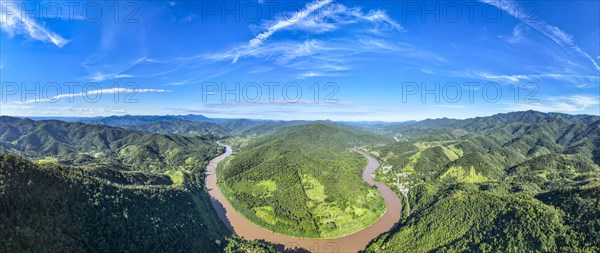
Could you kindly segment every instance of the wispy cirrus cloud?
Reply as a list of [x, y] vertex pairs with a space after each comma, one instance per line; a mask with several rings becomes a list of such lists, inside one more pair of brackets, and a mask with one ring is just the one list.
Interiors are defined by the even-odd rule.
[[582, 75], [573, 74], [553, 73], [531, 74], [495, 74], [483, 71], [466, 71], [462, 72], [455, 72], [454, 76], [473, 78], [484, 79], [495, 81], [514, 83], [546, 79], [550, 79], [564, 81], [572, 83], [577, 85], [582, 84], [599, 81], [600, 77], [596, 76]]
[[[88, 56], [80, 63], [86, 70], [88, 74], [85, 78], [94, 82], [107, 81], [112, 79], [127, 78], [131, 78], [153, 74], [164, 71], [164, 67], [159, 70], [153, 68], [149, 74], [142, 69], [147, 66], [140, 66], [148, 61], [146, 61], [150, 53], [147, 48], [146, 39], [146, 27], [143, 22], [134, 22], [127, 25], [122, 25], [117, 22], [106, 21], [100, 23], [100, 38], [90, 43], [97, 48], [90, 52]], [[144, 71], [142, 74], [136, 71]]]
[[50, 102], [56, 102], [62, 99], [67, 98], [71, 98], [89, 96], [96, 97], [94, 96], [105, 94], [130, 93], [148, 93], [152, 92], [157, 93], [163, 93], [172, 92], [171, 90], [157, 89], [142, 89], [120, 88], [110, 88], [106, 89], [100, 89], [83, 92], [77, 93], [71, 93], [59, 94], [55, 96], [48, 98], [39, 98], [23, 101], [18, 103], [25, 104], [31, 103]]
[[[241, 59], [249, 58], [262, 59], [280, 67], [291, 69], [298, 71], [297, 78], [303, 78], [322, 76], [338, 76], [351, 69], [351, 57], [361, 54], [370, 53], [408, 52], [408, 45], [388, 40], [384, 33], [404, 31], [404, 28], [392, 19], [382, 10], [370, 10], [366, 11], [358, 7], [348, 7], [344, 5], [335, 3], [331, 0], [319, 0], [307, 4], [303, 9], [293, 14], [291, 18], [280, 17], [259, 26], [263, 31], [250, 40], [245, 44], [237, 46], [223, 52], [206, 55], [205, 59], [216, 61], [230, 61], [233, 65]], [[277, 37], [276, 34], [286, 31], [292, 32], [292, 36]], [[344, 29], [332, 37], [333, 31]], [[355, 43], [359, 39], [363, 41], [363, 45]], [[297, 33], [303, 33], [308, 36], [297, 36]], [[378, 44], [365, 45], [370, 42]], [[409, 57], [414, 55], [403, 55]], [[323, 40], [319, 36], [324, 36]]]
[[138, 78], [143, 77], [147, 78], [154, 77], [163, 76], [181, 69], [183, 68], [180, 64], [164, 63], [153, 60], [146, 57], [138, 57], [130, 60], [113, 63], [107, 63], [99, 66], [95, 65], [91, 65], [85, 61], [81, 64], [91, 73], [85, 78], [94, 82], [98, 82], [116, 79], [129, 78]]
[[[135, 59], [122, 69], [116, 70], [117, 71], [111, 73], [107, 72], [103, 72], [99, 70], [94, 71], [89, 77], [89, 79], [95, 82], [97, 82], [114, 79], [123, 78], [130, 78], [135, 76], [126, 72], [147, 59], [145, 58], [137, 58], [139, 59]], [[87, 63], [85, 62], [81, 64], [89, 70], [93, 68], [88, 67]]]
[[[288, 22], [288, 19], [282, 18], [273, 22], [266, 22], [260, 28], [269, 31], [280, 23], [286, 23], [287, 25], [276, 30], [293, 30], [307, 32], [317, 34], [334, 31], [349, 25], [359, 25], [363, 23], [368, 25], [364, 30], [373, 34], [381, 34], [386, 31], [396, 30], [397, 31], [404, 31], [404, 27], [399, 24], [388, 16], [386, 12], [382, 10], [371, 10], [365, 11], [359, 7], [348, 7], [342, 4], [332, 3], [332, 1], [328, 1], [329, 3], [323, 5], [319, 8], [312, 11], [309, 15], [305, 15], [302, 19], [292, 22]], [[260, 35], [255, 38], [259, 38]]]
[[[266, 21], [257, 26], [260, 32], [245, 43], [235, 45], [218, 52], [210, 52], [186, 57], [182, 56], [163, 59], [148, 58], [135, 66], [123, 66], [111, 72], [92, 72], [92, 80], [104, 80], [121, 77], [155, 76], [166, 80], [159, 80], [163, 86], [174, 86], [198, 83], [199, 81], [218, 77], [237, 70], [243, 71], [248, 74], [257, 74], [270, 72], [276, 69], [286, 74], [292, 73], [298, 79], [323, 76], [341, 76], [353, 68], [353, 61], [361, 54], [393, 55], [400, 59], [419, 57], [431, 57], [437, 60], [442, 58], [424, 50], [420, 50], [415, 46], [390, 39], [394, 33], [404, 31], [403, 27], [390, 18], [384, 10], [367, 10], [357, 7], [348, 7], [341, 4], [336, 4], [331, 0], [322, 0], [309, 3], [299, 11], [292, 14], [290, 19], [284, 12], [271, 21]], [[138, 73], [127, 68], [143, 69], [160, 68], [177, 68], [175, 72], [159, 76], [159, 70], [148, 73]], [[180, 74], [175, 80], [169, 76]], [[238, 62], [242, 60], [254, 60], [260, 63], [250, 61]], [[276, 36], [281, 32], [283, 36]], [[206, 73], [209, 68], [211, 73]]]
[[42, 116], [99, 116], [120, 115], [128, 113], [128, 111], [122, 108], [108, 107], [97, 108], [93, 107], [85, 107], [63, 106], [58, 106], [54, 107], [44, 107], [48, 110], [37, 110], [35, 115]]
[[573, 95], [569, 96], [563, 96], [547, 97], [539, 100], [542, 102], [530, 103], [511, 103], [507, 109], [513, 111], [534, 110], [544, 112], [573, 112], [584, 111], [591, 108], [600, 106], [600, 97], [596, 96], [584, 95]]
[[514, 27], [512, 36], [511, 36], [506, 40], [511, 43], [516, 43], [522, 40], [523, 38], [523, 25], [519, 24]]
[[256, 37], [249, 41], [249, 46], [252, 47], [260, 45], [263, 41], [267, 39], [271, 36], [276, 32], [280, 30], [293, 25], [300, 22], [318, 9], [332, 2], [332, 0], [322, 0], [318, 1], [312, 2], [306, 5], [305, 9], [302, 10], [295, 13], [291, 19], [283, 19], [278, 21], [273, 24], [265, 31], [257, 35]]
[[594, 58], [590, 56], [587, 52], [583, 51], [580, 47], [576, 45], [572, 35], [565, 32], [558, 27], [552, 25], [542, 20], [535, 20], [526, 13], [523, 13], [522, 8], [519, 7], [518, 3], [512, 0], [479, 0], [482, 2], [500, 9], [532, 28], [543, 34], [549, 38], [568, 52], [574, 52], [587, 59], [592, 63], [596, 70], [600, 70], [600, 67]]
[[400, 54], [405, 57], [415, 59], [419, 58], [424, 59], [429, 59], [440, 62], [445, 62], [446, 60], [444, 57], [434, 53], [417, 47], [411, 44], [403, 42], [388, 41], [383, 39], [377, 38], [368, 37], [364, 38], [359, 38], [358, 40], [361, 44], [364, 50], [375, 52], [394, 53]]
[[18, 109], [25, 110], [38, 108], [37, 106], [19, 105], [12, 104], [2, 103], [2, 108], [7, 109]]
[[239, 101], [241, 102], [230, 101], [215, 103], [209, 103], [205, 104], [205, 107], [210, 108], [237, 108], [257, 106], [257, 107], [264, 106], [269, 106], [273, 105], [278, 106], [298, 106], [302, 105], [326, 107], [337, 106], [351, 106], [356, 103], [349, 101], [340, 101], [334, 100], [326, 102], [314, 101], [303, 99], [294, 100], [290, 99], [275, 99], [277, 100], [270, 101], [266, 100], [262, 101]]
[[0, 5], [0, 29], [7, 33], [11, 37], [17, 35], [21, 35], [41, 42], [53, 44], [58, 47], [61, 48], [66, 45], [69, 41], [58, 34], [49, 30], [41, 24], [37, 23], [33, 18], [29, 17], [18, 8], [16, 13], [7, 13], [8, 7], [4, 5]]

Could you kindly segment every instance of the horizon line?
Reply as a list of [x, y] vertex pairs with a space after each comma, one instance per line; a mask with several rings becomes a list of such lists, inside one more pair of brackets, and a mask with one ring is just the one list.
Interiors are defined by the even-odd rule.
[[343, 122], [354, 122], [358, 123], [362, 122], [367, 123], [371, 122], [375, 123], [377, 122], [392, 123], [417, 122], [428, 120], [439, 120], [443, 119], [456, 120], [465, 120], [484, 117], [489, 117], [504, 114], [524, 112], [532, 112], [546, 114], [555, 114], [577, 116], [593, 116], [600, 117], [600, 115], [581, 113], [577, 114], [573, 113], [555, 112], [544, 112], [533, 110], [525, 110], [521, 111], [512, 111], [501, 113], [501, 112], [488, 115], [481, 115], [472, 117], [458, 118], [443, 117], [439, 118], [412, 119], [399, 121], [381, 120], [342, 120], [320, 119], [280, 119], [258, 118], [254, 118], [234, 117], [230, 118], [226, 117], [213, 117], [202, 114], [135, 114], [114, 115], [102, 116], [63, 116], [37, 115], [8, 115], [0, 114], [0, 117], [5, 117], [26, 118], [34, 120], [37, 118], [47, 118], [48, 120], [66, 118], [91, 119], [97, 118], [120, 117], [125, 117], [129, 116], [134, 117], [152, 117], [183, 116], [201, 116], [210, 119], [235, 120], [253, 120], [276, 121], [320, 121]]

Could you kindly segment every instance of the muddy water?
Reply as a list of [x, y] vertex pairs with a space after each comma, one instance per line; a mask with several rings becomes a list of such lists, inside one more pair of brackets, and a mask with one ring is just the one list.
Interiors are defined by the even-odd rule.
[[365, 169], [362, 176], [364, 181], [371, 185], [375, 185], [382, 195], [386, 204], [386, 211], [382, 217], [376, 222], [370, 226], [360, 231], [343, 237], [331, 239], [307, 239], [297, 238], [276, 234], [266, 230], [252, 223], [246, 219], [231, 206], [217, 186], [216, 181], [216, 168], [217, 164], [232, 153], [231, 146], [226, 146], [226, 152], [210, 161], [207, 170], [206, 186], [211, 199], [212, 204], [216, 210], [220, 219], [225, 223], [227, 227], [239, 236], [249, 240], [264, 240], [276, 244], [282, 245], [287, 249], [293, 250], [298, 249], [313, 252], [327, 253], [328, 252], [357, 252], [364, 249], [371, 240], [384, 233], [390, 230], [400, 218], [401, 208], [401, 203], [399, 198], [392, 190], [382, 183], [374, 182], [372, 176], [372, 172], [380, 165], [374, 158], [363, 152], [357, 151], [368, 159], [368, 164]]

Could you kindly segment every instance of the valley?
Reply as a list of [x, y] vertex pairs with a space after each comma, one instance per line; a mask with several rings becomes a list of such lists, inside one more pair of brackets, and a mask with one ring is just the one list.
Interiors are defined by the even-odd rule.
[[[324, 121], [272, 121], [181, 116], [166, 118], [145, 116], [103, 119], [98, 124], [3, 117], [0, 126], [0, 198], [3, 251], [41, 251], [39, 245], [58, 251], [85, 251], [91, 249], [135, 250], [140, 249], [178, 249], [188, 252], [370, 252], [509, 251], [595, 252], [600, 242], [600, 222], [595, 214], [600, 208], [598, 197], [600, 186], [600, 116], [572, 115], [524, 111], [463, 120], [440, 119], [401, 123], [368, 123], [354, 124]], [[122, 231], [138, 231], [127, 235]]]

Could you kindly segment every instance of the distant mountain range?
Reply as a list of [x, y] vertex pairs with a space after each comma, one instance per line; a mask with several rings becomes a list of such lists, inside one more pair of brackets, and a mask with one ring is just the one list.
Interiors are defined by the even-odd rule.
[[262, 134], [282, 127], [303, 124], [311, 121], [287, 121], [273, 120], [239, 119], [209, 118], [202, 115], [190, 115], [166, 115], [162, 116], [154, 115], [130, 115], [118, 116], [96, 117], [27, 117], [30, 119], [39, 121], [48, 120], [54, 120], [70, 122], [77, 122], [89, 124], [117, 127], [133, 130], [164, 134], [178, 134], [188, 136], [204, 136], [213, 139], [225, 138], [234, 134], [239, 135], [253, 135]]

